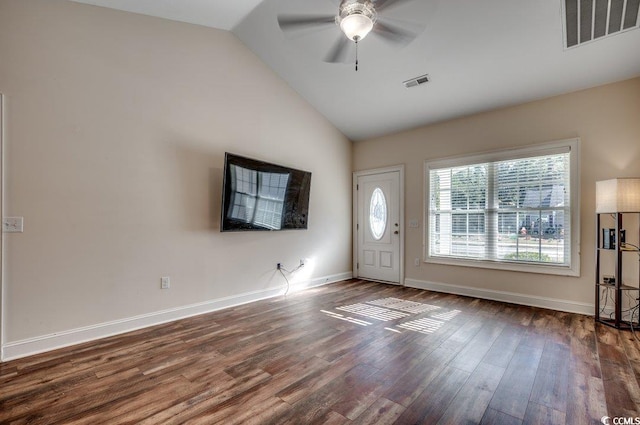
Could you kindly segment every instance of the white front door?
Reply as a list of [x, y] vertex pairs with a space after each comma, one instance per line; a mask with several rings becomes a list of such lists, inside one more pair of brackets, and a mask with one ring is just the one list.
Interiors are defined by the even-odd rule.
[[401, 176], [402, 168], [389, 171], [356, 173], [356, 239], [355, 249], [356, 257], [356, 277], [396, 283], [401, 283], [401, 270], [402, 262], [401, 253], [403, 230], [401, 219]]

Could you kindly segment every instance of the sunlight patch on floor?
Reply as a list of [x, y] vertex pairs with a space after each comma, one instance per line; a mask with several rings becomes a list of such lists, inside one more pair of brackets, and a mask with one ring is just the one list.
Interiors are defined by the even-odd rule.
[[[383, 329], [397, 333], [403, 333], [403, 331], [411, 331], [426, 334], [431, 334], [439, 330], [447, 321], [451, 320], [460, 314], [462, 310], [446, 310], [439, 306], [396, 298], [389, 297], [370, 301], [336, 307], [335, 310], [350, 313], [385, 322], [395, 321], [400, 323], [387, 326]], [[341, 314], [333, 311], [320, 310], [331, 317], [364, 326], [370, 325], [373, 323]], [[429, 316], [402, 322], [402, 320], [418, 315]]]
[[369, 304], [380, 306], [411, 313], [415, 314], [422, 313], [434, 310], [440, 309], [442, 308], [437, 306], [411, 301], [409, 301], [391, 297], [387, 298], [366, 302]]
[[324, 310], [320, 311], [332, 317], [337, 319], [346, 321], [357, 324], [361, 326], [367, 326], [372, 324], [372, 323], [364, 321], [365, 320], [356, 319], [348, 316], [344, 316], [340, 314]]
[[407, 322], [397, 325], [398, 327], [413, 331], [430, 334], [436, 332], [444, 323], [444, 322], [430, 318], [424, 318]]
[[454, 318], [459, 314], [462, 312], [459, 310], [451, 310], [451, 311], [439, 313], [431, 315], [431, 317], [438, 319], [444, 320], [448, 321]]
[[409, 314], [375, 306], [359, 303], [352, 305], [337, 307], [337, 310], [345, 311], [382, 321], [396, 320], [407, 316], [408, 318]]

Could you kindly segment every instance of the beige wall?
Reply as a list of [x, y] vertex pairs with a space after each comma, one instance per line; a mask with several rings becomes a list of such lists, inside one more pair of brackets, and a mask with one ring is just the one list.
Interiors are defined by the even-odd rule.
[[[351, 143], [250, 52], [232, 33], [59, 0], [0, 0], [0, 92], [6, 94], [5, 187], [5, 216], [23, 216], [25, 232], [5, 235], [4, 306], [4, 343], [8, 343], [198, 303], [283, 287], [285, 281], [274, 271], [277, 261], [292, 269], [302, 257], [310, 261], [298, 280], [320, 281], [351, 271]], [[219, 233], [222, 168], [225, 150], [313, 172], [309, 227], [307, 231]], [[171, 276], [172, 289], [160, 291], [160, 276]]]
[[[421, 224], [419, 229], [407, 228], [406, 243], [406, 279], [521, 294], [535, 298], [551, 298], [592, 305], [594, 301], [595, 181], [622, 176], [640, 176], [640, 78], [631, 80], [455, 120], [377, 139], [356, 143], [354, 150], [354, 170], [361, 170], [395, 164], [406, 164], [406, 220], [419, 219]], [[575, 137], [581, 137], [580, 165], [581, 169], [581, 277], [575, 278], [420, 263], [418, 267], [414, 266], [414, 258], [422, 258], [423, 246], [423, 218], [424, 196], [423, 161], [451, 156], [520, 146]], [[427, 86], [424, 95], [429, 96]]]

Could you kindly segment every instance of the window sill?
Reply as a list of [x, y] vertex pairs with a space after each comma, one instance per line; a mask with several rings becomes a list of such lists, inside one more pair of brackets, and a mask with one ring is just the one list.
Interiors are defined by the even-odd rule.
[[580, 277], [580, 272], [579, 265], [573, 267], [554, 265], [541, 265], [530, 263], [525, 263], [505, 262], [486, 260], [479, 260], [456, 258], [429, 256], [423, 261], [426, 263], [448, 265], [489, 269], [521, 272], [574, 277]]

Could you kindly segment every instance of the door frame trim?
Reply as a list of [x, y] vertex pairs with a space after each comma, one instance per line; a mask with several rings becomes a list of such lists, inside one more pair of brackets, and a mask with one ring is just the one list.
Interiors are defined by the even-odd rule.
[[394, 166], [358, 171], [353, 172], [352, 189], [352, 239], [353, 243], [352, 262], [353, 278], [359, 277], [359, 271], [357, 266], [358, 258], [358, 235], [357, 231], [358, 207], [358, 195], [357, 186], [358, 178], [363, 176], [380, 174], [391, 172], [399, 172], [399, 235], [400, 239], [399, 244], [399, 280], [398, 285], [405, 286], [405, 228], [404, 224], [405, 220], [405, 181], [405, 168], [404, 164], [399, 164]]
[[[6, 336], [6, 318], [5, 320], [6, 312], [5, 304], [6, 300], [4, 270], [4, 233], [0, 227], [0, 362], [4, 362], [4, 352]], [[4, 159], [5, 127], [5, 98], [4, 94], [0, 93], [0, 218], [4, 219]]]

